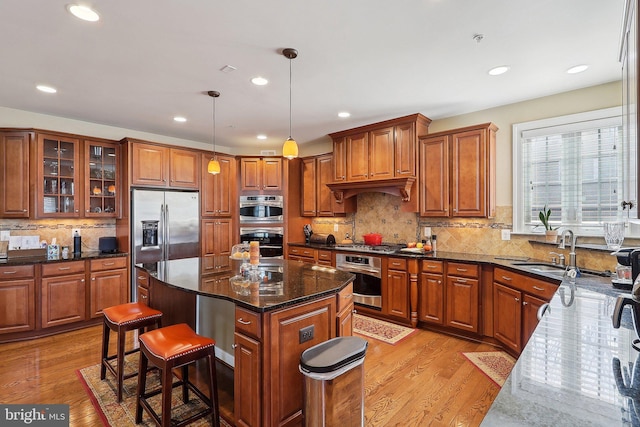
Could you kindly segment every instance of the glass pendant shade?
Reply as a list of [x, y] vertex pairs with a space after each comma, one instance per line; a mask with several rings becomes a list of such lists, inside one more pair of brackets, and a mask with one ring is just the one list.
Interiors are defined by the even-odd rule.
[[221, 171], [220, 164], [216, 158], [211, 158], [208, 164], [207, 172], [211, 174], [219, 174]]
[[292, 159], [298, 157], [298, 146], [295, 140], [290, 137], [284, 142], [283, 147], [283, 157], [290, 159]]

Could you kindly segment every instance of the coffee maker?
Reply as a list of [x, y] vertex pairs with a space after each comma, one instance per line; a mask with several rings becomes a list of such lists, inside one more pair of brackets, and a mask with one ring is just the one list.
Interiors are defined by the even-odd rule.
[[612, 255], [616, 255], [618, 263], [616, 270], [616, 274], [612, 280], [612, 285], [615, 287], [620, 289], [631, 290], [634, 282], [640, 272], [640, 248], [625, 248], [612, 253]]
[[[627, 305], [631, 306], [634, 328], [637, 336], [640, 336], [640, 280], [636, 283], [640, 269], [640, 249], [634, 248], [622, 251], [618, 251], [617, 255], [619, 264], [631, 266], [632, 274], [632, 288], [630, 294], [620, 294], [617, 298], [614, 310], [612, 317], [613, 327], [619, 329], [623, 312], [623, 308]], [[633, 348], [640, 351], [640, 339], [636, 338], [632, 343]]]

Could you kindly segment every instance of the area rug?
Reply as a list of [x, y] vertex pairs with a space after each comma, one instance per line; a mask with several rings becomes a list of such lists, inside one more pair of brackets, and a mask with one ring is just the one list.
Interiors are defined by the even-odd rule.
[[373, 338], [393, 345], [415, 332], [415, 329], [410, 328], [398, 325], [388, 322], [357, 314], [354, 314], [353, 325], [353, 331], [358, 334]]
[[491, 380], [500, 387], [503, 385], [510, 373], [515, 363], [515, 359], [503, 351], [491, 351], [487, 352], [474, 352], [462, 353], [469, 361], [479, 369]]
[[[105, 426], [114, 427], [135, 427], [135, 412], [137, 377], [133, 377], [124, 381], [122, 402], [118, 403], [116, 397], [116, 382], [114, 376], [108, 373], [104, 381], [100, 381], [100, 364], [77, 370], [76, 372], [96, 410], [99, 414]], [[183, 419], [192, 413], [198, 412], [204, 407], [203, 402], [190, 392], [190, 401], [186, 404], [182, 402], [181, 393], [181, 388], [177, 387], [173, 389], [172, 400], [172, 419]], [[160, 384], [159, 375], [156, 370], [148, 373], [147, 390], [156, 389]], [[137, 353], [126, 358], [125, 373], [137, 368]], [[151, 427], [155, 425], [147, 413], [143, 411], [143, 422], [137, 426]], [[160, 402], [161, 394], [150, 399], [152, 406], [160, 415]], [[195, 421], [192, 426], [211, 426], [210, 417]], [[224, 427], [232, 427], [221, 417], [220, 424]]]

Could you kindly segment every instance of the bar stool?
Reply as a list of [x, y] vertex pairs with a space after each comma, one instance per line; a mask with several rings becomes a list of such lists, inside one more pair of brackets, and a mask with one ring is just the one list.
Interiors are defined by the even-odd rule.
[[[122, 402], [122, 389], [124, 380], [137, 375], [137, 371], [126, 375], [124, 373], [124, 366], [125, 356], [139, 351], [138, 347], [125, 352], [125, 337], [127, 331], [138, 329], [140, 334], [144, 333], [144, 329], [154, 325], [159, 328], [161, 325], [162, 312], [149, 307], [147, 305], [137, 302], [133, 302], [110, 307], [103, 309], [103, 324], [102, 357], [100, 377], [101, 381], [105, 379], [107, 369], [117, 378], [117, 401]], [[109, 356], [108, 354], [110, 331], [117, 332], [117, 354]], [[109, 362], [114, 359], [117, 359], [117, 366], [115, 369]]]
[[[141, 351], [140, 355], [139, 372], [146, 372], [149, 362], [161, 371], [161, 388], [146, 393], [146, 375], [139, 375], [136, 402], [136, 425], [142, 421], [142, 409], [144, 408], [158, 425], [162, 427], [167, 427], [171, 425], [171, 409], [172, 391], [174, 387], [182, 386], [182, 399], [184, 403], [189, 402], [188, 393], [189, 389], [204, 402], [207, 408], [174, 425], [183, 426], [205, 416], [211, 415], [212, 426], [219, 427], [219, 408], [215, 364], [215, 340], [197, 334], [186, 324], [182, 323], [161, 328], [142, 334], [139, 338]], [[203, 394], [188, 378], [188, 365], [197, 361], [206, 357], [209, 371], [208, 380], [208, 385], [211, 398]], [[152, 408], [147, 399], [162, 393], [161, 418]], [[172, 371], [176, 368], [181, 368], [182, 378], [173, 384]]]

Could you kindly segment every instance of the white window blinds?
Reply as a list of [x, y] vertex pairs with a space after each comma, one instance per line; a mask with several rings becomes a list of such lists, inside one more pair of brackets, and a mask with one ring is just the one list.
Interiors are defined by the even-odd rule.
[[[514, 177], [517, 181], [513, 187], [520, 193], [514, 194], [514, 213], [520, 216], [514, 219], [514, 229], [523, 232], [529, 231], [539, 224], [538, 213], [545, 205], [553, 211], [550, 220], [552, 226], [567, 226], [589, 235], [588, 230], [601, 227], [603, 222], [621, 219], [629, 213], [623, 210], [622, 202], [636, 199], [636, 164], [635, 147], [629, 147], [623, 143], [621, 109], [610, 109], [599, 111], [522, 124], [514, 125]], [[630, 214], [635, 218], [636, 206]]]

